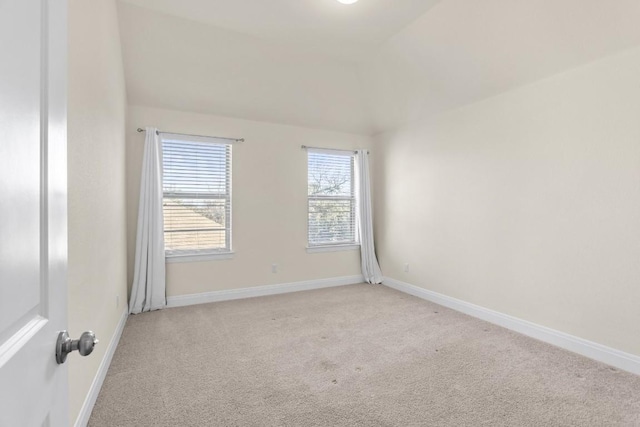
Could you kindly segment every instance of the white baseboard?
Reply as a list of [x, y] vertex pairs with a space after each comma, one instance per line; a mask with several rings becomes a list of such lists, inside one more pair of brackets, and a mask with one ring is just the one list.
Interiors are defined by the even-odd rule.
[[360, 275], [311, 280], [281, 284], [269, 285], [246, 288], [217, 291], [196, 294], [173, 296], [167, 298], [167, 307], [171, 308], [217, 302], [272, 295], [317, 289], [340, 286], [363, 283], [365, 279]]
[[112, 336], [108, 347], [96, 374], [74, 425], [76, 427], [83, 427], [87, 426], [89, 420], [103, 383], [120, 339], [128, 316], [128, 310], [124, 309], [118, 324]]
[[489, 322], [570, 351], [632, 373], [640, 375], [640, 357], [562, 332], [524, 320], [476, 305], [390, 278], [385, 278], [383, 284], [389, 287], [400, 291], [435, 303]]

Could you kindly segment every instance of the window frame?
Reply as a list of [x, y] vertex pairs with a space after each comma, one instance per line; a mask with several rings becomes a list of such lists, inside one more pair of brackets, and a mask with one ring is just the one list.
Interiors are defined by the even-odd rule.
[[[233, 231], [232, 218], [233, 205], [232, 198], [233, 176], [232, 159], [232, 144], [221, 142], [220, 138], [191, 137], [186, 135], [172, 134], [162, 134], [160, 140], [162, 156], [162, 177], [163, 183], [162, 188], [163, 218], [165, 200], [170, 199], [219, 200], [224, 200], [225, 218], [225, 248], [189, 249], [167, 249], [166, 240], [164, 245], [165, 259], [167, 263], [194, 262], [219, 259], [233, 259], [232, 238]], [[225, 189], [225, 193], [205, 194], [194, 192], [167, 192], [164, 188], [165, 173], [164, 168], [164, 144], [166, 140], [175, 143], [184, 143], [211, 144], [225, 147], [225, 170]], [[163, 236], [167, 233], [163, 222]]]
[[[350, 150], [322, 149], [318, 148], [307, 148], [306, 158], [307, 166], [307, 242], [306, 249], [307, 253], [317, 253], [356, 250], [360, 248], [359, 236], [357, 222], [357, 212], [359, 201], [356, 171], [357, 153]], [[353, 240], [345, 241], [316, 243], [312, 243], [310, 239], [311, 223], [310, 225], [311, 205], [311, 201], [323, 201], [321, 200], [336, 201], [351, 201], [351, 222], [353, 225]], [[309, 195], [309, 158], [310, 154], [318, 154], [330, 156], [342, 156], [350, 158], [351, 187], [349, 196], [341, 195], [320, 195]]]

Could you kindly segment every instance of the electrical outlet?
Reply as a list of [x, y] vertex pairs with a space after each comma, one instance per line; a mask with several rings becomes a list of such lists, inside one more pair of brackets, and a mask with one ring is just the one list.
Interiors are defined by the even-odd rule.
[[404, 266], [404, 272], [407, 273], [409, 272], [409, 263], [405, 263]]
[[118, 295], [116, 295], [116, 308], [119, 308], [120, 296]]
[[278, 272], [278, 265], [276, 264], [272, 264], [271, 269], [272, 273], [274, 273], [274, 274]]

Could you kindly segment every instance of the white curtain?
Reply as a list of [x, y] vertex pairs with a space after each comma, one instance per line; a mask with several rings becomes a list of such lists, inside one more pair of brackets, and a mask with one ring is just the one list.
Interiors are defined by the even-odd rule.
[[162, 161], [161, 142], [156, 128], [147, 127], [140, 190], [134, 277], [129, 310], [133, 314], [160, 309], [166, 306], [165, 264], [162, 199], [163, 195], [162, 184]]
[[361, 248], [361, 263], [362, 273], [367, 283], [378, 284], [383, 282], [383, 277], [375, 253], [373, 230], [371, 190], [369, 167], [368, 150], [357, 150], [357, 157], [356, 155], [357, 166], [356, 170], [358, 186], [358, 230]]

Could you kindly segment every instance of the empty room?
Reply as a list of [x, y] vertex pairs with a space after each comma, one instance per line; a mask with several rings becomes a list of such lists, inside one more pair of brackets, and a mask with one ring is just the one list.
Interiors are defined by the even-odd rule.
[[625, 0], [0, 0], [0, 411], [0, 427], [291, 426], [637, 426], [640, 421], [640, 1]]

